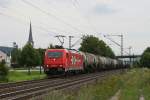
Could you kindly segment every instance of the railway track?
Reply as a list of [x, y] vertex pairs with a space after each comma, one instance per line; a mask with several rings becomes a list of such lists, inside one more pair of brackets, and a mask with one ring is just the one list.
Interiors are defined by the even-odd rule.
[[0, 90], [4, 88], [14, 87], [23, 85], [28, 84], [40, 82], [49, 80], [55, 78], [56, 79], [61, 77], [57, 76], [51, 76], [53, 77], [49, 77], [44, 79], [34, 80], [26, 81], [14, 82], [4, 83], [0, 83]]
[[50, 91], [63, 89], [77, 85], [82, 84], [88, 83], [88, 82], [96, 80], [105, 76], [109, 74], [117, 74], [115, 73], [120, 72], [120, 70], [113, 70], [115, 71], [110, 71], [98, 73], [95, 73], [83, 75], [74, 76], [66, 78], [49, 79], [46, 79], [34, 81], [30, 81], [14, 83], [6, 84], [2, 84], [0, 90], [0, 99], [3, 100], [26, 100], [33, 97], [45, 94], [50, 92]]

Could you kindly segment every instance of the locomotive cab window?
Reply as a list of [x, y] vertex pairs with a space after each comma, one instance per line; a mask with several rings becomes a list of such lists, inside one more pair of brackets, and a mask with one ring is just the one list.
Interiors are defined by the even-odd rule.
[[48, 52], [48, 58], [58, 58], [62, 57], [63, 53], [61, 52]]

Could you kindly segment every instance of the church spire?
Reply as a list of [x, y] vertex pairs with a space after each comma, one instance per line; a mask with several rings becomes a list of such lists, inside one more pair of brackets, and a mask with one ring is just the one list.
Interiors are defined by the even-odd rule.
[[29, 34], [28, 43], [30, 43], [33, 47], [34, 45], [34, 43], [32, 35], [32, 30], [31, 21], [30, 23], [30, 27]]

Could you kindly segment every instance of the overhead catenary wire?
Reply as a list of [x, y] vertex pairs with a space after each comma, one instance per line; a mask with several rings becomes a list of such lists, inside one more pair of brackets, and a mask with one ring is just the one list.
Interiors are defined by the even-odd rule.
[[[47, 12], [36, 6], [33, 6], [33, 4], [31, 3], [31, 1], [29, 2], [27, 0], [23, 0], [24, 3], [26, 2], [26, 5], [28, 3], [28, 5], [34, 7], [37, 10], [37, 9], [40, 9], [42, 11], [42, 13], [46, 13]], [[18, 12], [18, 9], [16, 10], [15, 11], [17, 11], [17, 14], [21, 15], [21, 16], [24, 16], [25, 18], [27, 18], [27, 16], [20, 12]], [[56, 29], [62, 32], [68, 33], [65, 30]], [[1, 6], [1, 8], [9, 9], [7, 7], [4, 6]], [[72, 26], [69, 23], [65, 23], [65, 24], [68, 24], [68, 26]], [[53, 17], [57, 17], [57, 19], [59, 19], [57, 16], [54, 15]], [[49, 12], [47, 14], [50, 14]], [[45, 26], [48, 26], [48, 25], [45, 25]], [[84, 32], [82, 32], [83, 34]], [[14, 11], [14, 8], [13, 8]], [[60, 20], [62, 21], [61, 19]], [[78, 30], [78, 31], [80, 31]], [[34, 3], [35, 4], [35, 3]], [[30, 5], [29, 4], [30, 4]], [[32, 5], [31, 4], [32, 4]], [[12, 9], [11, 9], [12, 10]], [[29, 17], [29, 16], [28, 16]], [[52, 29], [52, 28], [51, 28]], [[55, 28], [54, 28], [55, 29]], [[74, 29], [75, 30], [75, 29]]]
[[[49, 33], [50, 33], [50, 32], [54, 34], [56, 35], [54, 35], [53, 36], [59, 35], [55, 32], [49, 31], [49, 30], [43, 27], [36, 25], [32, 25], [34, 26], [38, 29], [42, 30]], [[9, 14], [6, 15], [5, 16], [9, 17], [14, 18], [18, 21], [21, 22], [21, 23], [27, 25], [25, 23], [27, 22], [22, 19], [18, 18], [15, 17], [17, 16], [7, 15]], [[25, 17], [27, 17], [25, 15], [19, 12], [19, 14]], [[1, 13], [1, 15], [4, 15], [4, 14], [5, 13]], [[7, 9], [7, 7], [5, 7], [3, 8]], [[18, 12], [17, 11], [17, 13], [18, 13]], [[51, 35], [52, 37], [52, 35], [52, 34]]]
[[[100, 33], [96, 31], [96, 29], [91, 22], [88, 17], [88, 16], [82, 13], [82, 16], [86, 18], [84, 19], [86, 19], [88, 24], [96, 34]], [[72, 0], [73, 4], [76, 9], [79, 9], [80, 7], [80, 2], [79, 4], [78, 0]], [[111, 38], [107, 38], [105, 35], [104, 38], [108, 39], [112, 42], [119, 46], [121, 45], [119, 44], [112, 39]], [[80, 13], [81, 15], [81, 10]], [[78, 4], [78, 8], [77, 6]], [[104, 35], [103, 33], [102, 35]], [[78, 41], [77, 43], [79, 43]], [[76, 44], [76, 43], [75, 42], [75, 44]]]
[[75, 43], [71, 45], [71, 48], [78, 44], [79, 42], [80, 44], [81, 39], [82, 38], [78, 39]]
[[[53, 12], [53, 15], [57, 16], [57, 13], [55, 12], [60, 11], [58, 9], [56, 10], [55, 8], [51, 7], [52, 2], [51, 4], [48, 0], [47, 2], [50, 4], [49, 7], [47, 8], [50, 8], [46, 10], [50, 11], [52, 14]], [[77, 34], [79, 35], [83, 35], [83, 33], [86, 34], [86, 32], [82, 32], [84, 31], [81, 32]], [[73, 17], [69, 16], [69, 20], [70, 19]], [[72, 31], [71, 33], [69, 32], [65, 32], [68, 33], [72, 34]], [[68, 22], [64, 20], [64, 21], [68, 23]], [[63, 21], [62, 17], [61, 18]], [[78, 28], [77, 26], [76, 28]], [[77, 29], [76, 31], [78, 31]], [[31, 1], [30, 0], [30, 2], [31, 2]], [[32, 4], [33, 4], [33, 3], [32, 2]], [[35, 3], [34, 2], [34, 4], [35, 4]], [[49, 9], [50, 9], [51, 10], [49, 10]], [[55, 15], [55, 13], [56, 13], [56, 14]], [[70, 24], [70, 23], [69, 22], [69, 24]], [[87, 23], [86, 24], [87, 26]], [[81, 25], [81, 24], [80, 23], [80, 25]], [[75, 27], [75, 26], [74, 25], [74, 27]], [[71, 29], [72, 29], [72, 28], [71, 27]], [[74, 28], [74, 30], [75, 30], [75, 29]]]
[[[23, 20], [18, 18], [18, 17], [7, 14], [0, 12], [0, 15], [5, 16], [9, 18], [15, 19], [16, 21], [24, 25], [28, 25], [26, 24], [29, 23]], [[50, 34], [50, 32], [56, 35], [58, 33], [51, 31], [50, 31], [41, 26], [38, 26], [34, 24], [31, 24], [36, 28], [46, 32], [51, 35], [53, 34]]]
[[[56, 32], [52, 31], [52, 30], [56, 29], [54, 30], [59, 30], [59, 32], [64, 32], [64, 31], [57, 29], [53, 28], [54, 29], [51, 28], [50, 27], [51, 31], [49, 30], [45, 28], [42, 26], [37, 25], [33, 24], [34, 28], [35, 26], [36, 28], [48, 33], [53, 33], [53, 34], [58, 35], [58, 32]], [[27, 21], [26, 20], [19, 17], [13, 15], [7, 14], [0, 12], [1, 15], [8, 17], [10, 17], [23, 24], [26, 25], [25, 23], [29, 22]], [[25, 18], [27, 18], [26, 15], [25, 15], [17, 10], [13, 8], [14, 9], [10, 9], [17, 12], [17, 14], [18, 14], [24, 17]], [[8, 8], [9, 7], [1, 6], [0, 7], [0, 8], [4, 8], [2, 9], [7, 10]], [[47, 26], [46, 24], [45, 26]], [[14, 12], [13, 13], [14, 15]], [[16, 14], [16, 13], [15, 12], [15, 14]], [[29, 18], [29, 17], [28, 16], [28, 18]], [[30, 18], [30, 20], [31, 20], [31, 19]], [[41, 24], [41, 23], [40, 22], [40, 24]], [[43, 24], [43, 23], [42, 22], [42, 24]], [[51, 34], [51, 35], [52, 35], [52, 34]]]
[[[36, 25], [36, 27], [39, 29], [40, 28], [42, 30], [46, 31], [47, 32], [49, 31], [46, 28], [39, 26]], [[30, 3], [30, 6], [32, 6], [33, 7], [33, 5], [31, 5], [32, 3]], [[36, 9], [40, 9], [37, 6]], [[57, 35], [55, 32], [51, 32]], [[44, 11], [41, 8], [42, 12]], [[19, 14], [24, 16], [23, 14]], [[49, 14], [48, 12], [47, 14]], [[33, 26], [35, 26], [34, 24]], [[25, 0], [24, 1], [26, 2]], [[34, 8], [35, 8], [35, 5]], [[29, 4], [29, 2], [28, 3]], [[45, 12], [44, 12], [45, 13]], [[26, 16], [25, 17], [26, 17]]]
[[[80, 15], [85, 19], [86, 19], [86, 21], [91, 28], [92, 26], [89, 20], [80, 10], [80, 5], [78, 1], [76, 0], [71, 0], [72, 3], [74, 7], [75, 8], [79, 11]], [[71, 48], [78, 44], [79, 42], [80, 44], [81, 39], [82, 38], [78, 39], [72, 46], [71, 44]], [[92, 31], [93, 31], [93, 30], [92, 29]], [[86, 35], [87, 35], [87, 34], [86, 33]]]
[[[22, 17], [24, 17], [24, 19], [21, 20], [25, 20], [25, 18], [29, 18], [31, 20], [31, 18], [29, 18], [29, 16], [26, 16], [24, 13], [21, 12], [20, 13], [18, 9], [17, 10], [13, 8], [11, 10], [15, 11], [15, 12], [17, 12], [17, 13], [15, 13], [15, 14], [18, 14], [21, 15]], [[49, 30], [43, 27], [43, 24], [44, 26], [50, 26], [45, 24], [45, 23], [39, 22], [40, 25], [42, 24], [42, 27], [38, 25], [36, 25], [39, 29], [40, 27], [43, 28], [43, 29], [48, 31]], [[65, 30], [61, 30], [56, 28], [49, 28], [50, 30], [56, 30], [63, 33], [66, 32]], [[6, 9], [5, 10], [9, 8], [4, 6], [0, 6], [0, 8]], [[56, 34], [56, 32], [53, 32], [54, 33]], [[27, 21], [24, 21], [24, 22], [27, 22]], [[14, 14], [14, 12], [13, 13]], [[35, 25], [34, 25], [35, 26]], [[39, 27], [38, 26], [39, 26]], [[51, 31], [52, 32], [52, 31]]]
[[[74, 2], [73, 5], [74, 5], [77, 10], [78, 8], [75, 4]], [[76, 44], [73, 45], [78, 44], [76, 43], [80, 41], [78, 41], [74, 43]], [[71, 45], [70, 48], [72, 47]], [[80, 40], [80, 39], [79, 38], [79, 40]]]
[[[105, 38], [116, 44], [116, 45], [120, 47], [122, 46], [111, 38], [106, 37], [103, 33], [104, 38]], [[76, 5], [77, 3], [78, 7], [80, 5], [78, 1], [79, 0], [72, 0], [73, 4], [75, 7], [76, 9], [77, 7]], [[93, 27], [91, 23], [87, 17], [85, 18], [89, 21], [87, 22], [91, 24], [88, 24], [94, 29], [92, 30], [96, 30], [95, 27]], [[128, 53], [126, 51], [123, 52]], [[96, 32], [98, 33], [97, 30]], [[76, 4], [75, 3], [76, 1]]]
[[[65, 24], [69, 26], [69, 23], [66, 23], [64, 20], [61, 19], [58, 17], [52, 14], [52, 15], [51, 15], [51, 13], [47, 12], [46, 10], [44, 10], [34, 4], [30, 2], [29, 2], [27, 0], [23, 0], [23, 1], [27, 1], [27, 2], [30, 3], [30, 6], [31, 6], [31, 4], [35, 5], [34, 8], [35, 8], [39, 10], [39, 8], [41, 9], [41, 11], [45, 11], [43, 13], [45, 13], [46, 14], [47, 13], [48, 16], [53, 16], [54, 18], [59, 19], [59, 21], [61, 21], [63, 23], [64, 22], [64, 24]], [[45, 32], [51, 32], [45, 28], [44, 27], [38, 26], [37, 25], [33, 25], [33, 26], [36, 26], [38, 29], [45, 31]], [[79, 4], [79, 2], [77, 0], [74, 0], [76, 4]], [[55, 32], [52, 32], [53, 33], [55, 34], [55, 33], [58, 34], [58, 33]], [[75, 28], [72, 29], [77, 30]], [[8, 15], [9, 17], [11, 17]], [[91, 25], [91, 24], [88, 24]], [[77, 29], [79, 31], [79, 30]], [[33, 7], [33, 6], [32, 7]], [[86, 17], [85, 17], [86, 18]], [[16, 18], [15, 18], [16, 19]], [[71, 25], [71, 24], [70, 24]], [[74, 26], [73, 26], [74, 27]], [[78, 42], [79, 43], [79, 42]]]
[[91, 22], [88, 16], [86, 15], [88, 14], [85, 14], [80, 10], [81, 6], [79, 2], [77, 1], [79, 0], [72, 0], [73, 6], [79, 11], [80, 15], [84, 18], [88, 25], [91, 29], [93, 32], [98, 33], [96, 30], [96, 29]]
[[[122, 46], [123, 45], [116, 42], [116, 41], [109, 37], [108, 36], [110, 35], [106, 34], [108, 35], [103, 35], [104, 37], [112, 42], [118, 46], [121, 47], [122, 50], [120, 51], [123, 52], [129, 55], [130, 54], [126, 51], [124, 49]], [[112, 36], [116, 36], [116, 35], [112, 35]], [[118, 35], [118, 36], [122, 36], [120, 35]], [[121, 55], [123, 56], [122, 53]]]
[[72, 28], [73, 29], [82, 33], [85, 33], [83, 31], [75, 27], [69, 23], [68, 23], [62, 19], [47, 11], [42, 9], [38, 6], [34, 4], [33, 4], [30, 2], [26, 0], [22, 0], [25, 4], [29, 5], [34, 8], [38, 10], [39, 11], [40, 11], [45, 14], [56, 19], [58, 21], [59, 21], [64, 24]]

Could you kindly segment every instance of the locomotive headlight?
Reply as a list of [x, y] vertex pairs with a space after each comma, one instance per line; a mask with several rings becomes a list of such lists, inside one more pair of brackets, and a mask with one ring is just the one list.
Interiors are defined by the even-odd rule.
[[64, 65], [59, 65], [61, 67]]

